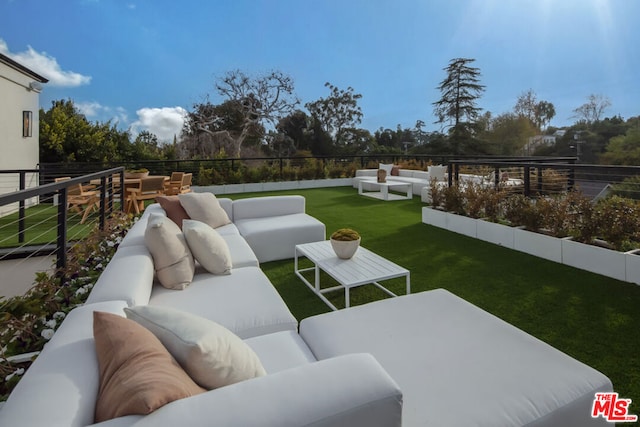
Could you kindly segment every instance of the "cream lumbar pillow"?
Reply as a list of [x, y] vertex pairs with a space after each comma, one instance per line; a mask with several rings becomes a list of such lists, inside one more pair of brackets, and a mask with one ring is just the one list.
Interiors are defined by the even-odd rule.
[[171, 355], [155, 335], [139, 324], [116, 314], [101, 312], [94, 312], [93, 327], [100, 382], [95, 410], [95, 423], [118, 417], [136, 414], [145, 415], [172, 401], [201, 393], [205, 391], [192, 380]]
[[265, 375], [266, 373], [257, 355], [247, 344], [229, 330], [215, 322], [195, 315], [167, 307], [151, 306], [138, 306], [124, 309], [127, 317], [137, 322], [152, 332], [162, 343], [194, 381], [206, 389], [213, 389], [249, 379]]
[[200, 221], [184, 219], [182, 228], [186, 241], [193, 256], [206, 270], [213, 274], [231, 274], [232, 263], [230, 251], [226, 242], [215, 229]]
[[150, 214], [144, 238], [146, 246], [153, 257], [156, 274], [162, 286], [171, 289], [183, 289], [189, 285], [193, 279], [195, 271], [195, 263], [182, 232], [175, 222], [163, 215], [157, 214]]
[[180, 202], [191, 219], [197, 220], [205, 223], [214, 228], [216, 228], [231, 223], [226, 211], [221, 207], [219, 202], [213, 193], [197, 193], [193, 192], [179, 195]]

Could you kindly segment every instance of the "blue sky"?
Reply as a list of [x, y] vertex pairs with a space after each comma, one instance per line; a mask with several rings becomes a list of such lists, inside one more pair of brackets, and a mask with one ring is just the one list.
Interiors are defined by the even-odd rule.
[[640, 24], [640, 0], [292, 0], [174, 1], [164, 0], [0, 0], [0, 52], [17, 60], [51, 80], [41, 94], [41, 106], [48, 110], [52, 100], [71, 98], [90, 120], [118, 120], [119, 126], [137, 131], [147, 129], [168, 140], [180, 127], [180, 115], [209, 93], [213, 102], [222, 102], [212, 87], [216, 77], [236, 68], [253, 75], [276, 69], [292, 76], [301, 105], [328, 95], [325, 81], [344, 89], [350, 86], [363, 96], [359, 103], [365, 116], [361, 126], [374, 132], [377, 128], [413, 127], [417, 120], [424, 120], [427, 130], [440, 130], [434, 122], [432, 103], [440, 97], [436, 87], [445, 76], [443, 69], [453, 57], [475, 58], [486, 90], [477, 105], [495, 115], [511, 111], [519, 94], [532, 89], [540, 99], [554, 103], [557, 114], [550, 125], [561, 126], [573, 124], [572, 110], [582, 105], [590, 94], [602, 94], [612, 101], [605, 115], [619, 114], [625, 118], [640, 114]]

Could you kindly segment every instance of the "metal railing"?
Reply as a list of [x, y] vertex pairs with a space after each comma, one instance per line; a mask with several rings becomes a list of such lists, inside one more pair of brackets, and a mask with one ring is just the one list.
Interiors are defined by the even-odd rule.
[[[57, 198], [57, 219], [55, 249], [57, 268], [63, 268], [66, 264], [66, 252], [68, 243], [67, 234], [69, 187], [81, 185], [91, 181], [100, 181], [95, 190], [99, 192], [98, 225], [100, 229], [104, 229], [107, 216], [114, 211], [114, 175], [119, 175], [120, 182], [124, 182], [124, 167], [118, 167], [67, 179], [59, 182], [53, 182], [30, 188], [24, 188], [24, 176], [34, 170], [1, 171], [2, 174], [13, 173], [20, 173], [20, 191], [0, 195], [0, 207], [18, 203], [18, 211], [17, 229], [18, 241], [22, 246], [25, 242], [25, 220], [28, 207], [26, 201], [36, 199], [38, 204], [52, 203]], [[120, 200], [124, 201], [124, 186], [120, 185], [118, 196]], [[124, 203], [120, 203], [120, 209], [124, 211]]]
[[520, 178], [524, 184], [520, 187], [523, 194], [528, 197], [549, 192], [547, 187], [552, 186], [561, 191], [566, 191], [578, 188], [587, 195], [595, 197], [603, 192], [616, 193], [640, 200], [640, 166], [597, 165], [576, 163], [576, 158], [570, 157], [562, 158], [555, 158], [533, 159], [529, 158], [525, 160], [517, 159], [458, 159], [449, 161], [449, 186], [459, 180], [460, 171], [492, 171], [492, 179], [496, 188], [500, 187], [502, 173], [507, 171], [509, 178]]

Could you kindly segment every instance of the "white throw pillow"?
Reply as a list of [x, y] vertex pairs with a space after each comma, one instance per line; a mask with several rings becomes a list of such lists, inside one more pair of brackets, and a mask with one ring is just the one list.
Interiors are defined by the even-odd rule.
[[392, 164], [387, 164], [379, 163], [379, 169], [385, 170], [387, 175], [387, 176], [391, 176], [391, 173], [394, 165]]
[[181, 204], [191, 219], [197, 220], [205, 223], [213, 228], [217, 228], [224, 225], [230, 224], [231, 222], [225, 210], [221, 207], [219, 202], [213, 193], [198, 193], [193, 192], [179, 195], [179, 199]]
[[213, 274], [231, 274], [232, 263], [230, 251], [226, 242], [215, 229], [200, 221], [184, 219], [182, 228], [186, 241], [193, 256], [206, 270]]
[[447, 167], [442, 165], [437, 165], [439, 166], [429, 166], [428, 168], [429, 176], [431, 180], [435, 179], [437, 181], [445, 181], [445, 174], [447, 170]]
[[257, 355], [244, 341], [227, 329], [217, 323], [198, 316], [171, 308], [155, 306], [137, 306], [124, 309], [126, 316], [150, 330], [162, 343], [194, 381], [204, 388], [213, 389], [245, 380], [265, 375], [266, 373]]
[[183, 289], [192, 282], [195, 271], [195, 264], [182, 232], [175, 222], [164, 215], [150, 213], [144, 237], [145, 245], [151, 254], [154, 262], [154, 267], [158, 279], [163, 286], [170, 289]]

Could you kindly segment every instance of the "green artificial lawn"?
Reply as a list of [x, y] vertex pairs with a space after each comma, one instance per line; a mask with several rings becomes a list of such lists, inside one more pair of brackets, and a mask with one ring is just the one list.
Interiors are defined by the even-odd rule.
[[[32, 246], [30, 245], [56, 244], [57, 238], [57, 211], [58, 207], [50, 204], [41, 204], [25, 209], [25, 237], [24, 242], [20, 243], [18, 237], [18, 232], [19, 228], [17, 212], [0, 218], [0, 248], [9, 248], [24, 245]], [[80, 224], [81, 215], [72, 210], [68, 210], [67, 235], [68, 240], [77, 240], [86, 237], [95, 225], [98, 219], [98, 215], [95, 211], [90, 214], [84, 224]]]
[[[412, 200], [385, 202], [357, 195], [357, 190], [349, 187], [219, 196], [236, 199], [255, 196], [297, 194], [305, 195], [307, 212], [326, 224], [327, 236], [337, 228], [350, 227], [360, 232], [363, 246], [410, 270], [412, 293], [439, 288], [444, 288], [602, 372], [610, 378], [621, 397], [634, 399], [630, 413], [640, 414], [640, 298], [640, 286], [597, 275], [421, 223], [421, 209], [423, 205], [417, 197]], [[304, 285], [294, 273], [293, 260], [263, 263], [262, 268], [282, 296], [294, 315], [299, 319], [329, 311], [328, 307]], [[374, 286], [364, 286], [351, 290], [351, 304], [356, 305], [388, 297]], [[383, 282], [396, 294], [405, 294], [405, 283], [404, 278]], [[344, 292], [338, 291], [328, 299], [339, 308], [344, 307]]]

